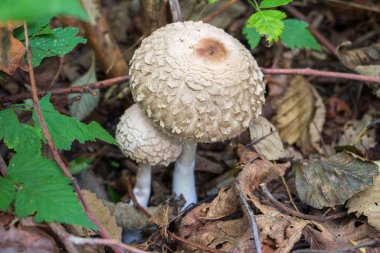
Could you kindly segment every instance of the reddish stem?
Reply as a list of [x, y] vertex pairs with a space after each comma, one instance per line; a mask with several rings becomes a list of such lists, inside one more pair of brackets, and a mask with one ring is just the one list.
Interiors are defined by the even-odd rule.
[[[84, 207], [85, 211], [89, 218], [95, 226], [99, 228], [99, 234], [104, 238], [109, 239], [111, 238], [95, 217], [88, 205], [86, 201], [83, 197], [80, 191], [80, 188], [75, 179], [71, 174], [62, 159], [52, 140], [51, 136], [46, 126], [39, 103], [38, 96], [37, 88], [35, 80], [34, 73], [32, 65], [32, 56], [29, 42], [28, 33], [28, 28], [26, 23], [24, 23], [25, 42], [27, 49], [27, 59], [28, 63], [30, 80], [32, 91], [33, 102], [35, 110], [43, 132], [46, 139], [51, 150], [55, 160], [61, 169], [65, 176], [70, 179], [78, 196]], [[113, 247], [113, 251], [121, 253], [120, 249], [116, 247]]]
[[341, 79], [348, 79], [366, 82], [376, 83], [380, 83], [380, 77], [363, 75], [347, 73], [335, 72], [316, 70], [307, 68], [305, 69], [279, 69], [261, 68], [262, 72], [267, 75], [276, 75], [280, 74], [289, 75], [299, 75], [314, 76], [327, 77]]
[[229, 2], [222, 6], [205, 18], [203, 20], [204, 23], [208, 23], [209, 22], [215, 17], [226, 10], [227, 9], [231, 6], [237, 2], [237, 0], [230, 0]]

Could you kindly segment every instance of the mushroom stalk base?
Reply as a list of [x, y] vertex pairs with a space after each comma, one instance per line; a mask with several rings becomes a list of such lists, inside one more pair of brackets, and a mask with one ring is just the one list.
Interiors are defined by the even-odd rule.
[[182, 151], [180, 155], [175, 162], [175, 166], [173, 176], [173, 192], [177, 194], [177, 195], [181, 194], [185, 197], [186, 201], [185, 207], [193, 203], [197, 203], [197, 197], [195, 185], [195, 177], [194, 173], [195, 163], [197, 144], [196, 142], [187, 141], [183, 141]]
[[139, 204], [143, 207], [147, 207], [151, 192], [151, 166], [148, 164], [139, 164], [138, 170], [136, 178], [136, 183], [133, 189], [134, 194]]

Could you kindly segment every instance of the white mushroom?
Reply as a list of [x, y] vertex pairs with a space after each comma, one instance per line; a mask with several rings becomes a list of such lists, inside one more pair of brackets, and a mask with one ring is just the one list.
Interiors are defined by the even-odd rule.
[[137, 200], [143, 207], [147, 206], [151, 191], [151, 166], [160, 165], [167, 166], [177, 158], [181, 152], [182, 147], [179, 141], [168, 136], [154, 127], [149, 120], [140, 109], [138, 105], [134, 104], [123, 113], [117, 126], [116, 135], [116, 141], [120, 144], [122, 152], [127, 156], [138, 163], [138, 170], [136, 178], [136, 183], [133, 190]]
[[197, 201], [195, 189], [194, 171], [196, 146], [197, 142], [204, 142], [208, 143], [226, 140], [238, 135], [248, 127], [251, 119], [261, 114], [261, 107], [264, 102], [264, 91], [263, 74], [249, 51], [237, 40], [219, 28], [200, 22], [173, 23], [157, 30], [144, 40], [133, 56], [130, 69], [130, 81], [133, 97], [158, 128], [170, 135], [180, 137], [183, 141], [183, 150], [176, 163], [173, 178], [173, 192], [182, 193], [189, 204]]

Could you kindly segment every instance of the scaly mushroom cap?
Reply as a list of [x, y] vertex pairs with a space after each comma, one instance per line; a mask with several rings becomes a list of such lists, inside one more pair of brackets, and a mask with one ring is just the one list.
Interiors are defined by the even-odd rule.
[[261, 114], [261, 107], [264, 102], [264, 91], [263, 74], [249, 51], [237, 40], [222, 30], [213, 26], [199, 22], [188, 21], [183, 23], [173, 23], [157, 30], [148, 37], [144, 39], [141, 45], [135, 52], [131, 62], [130, 73], [130, 81], [132, 93], [134, 98], [152, 121], [163, 129], [166, 133], [199, 142], [209, 142], [222, 141], [236, 136], [247, 128], [251, 119]]
[[179, 141], [168, 136], [154, 127], [149, 120], [140, 109], [138, 105], [134, 104], [124, 112], [124, 113], [121, 117], [116, 130], [116, 141], [120, 144], [122, 152], [127, 156], [139, 163], [143, 163], [153, 165], [162, 165], [166, 166], [178, 157], [182, 149], [182, 147]]

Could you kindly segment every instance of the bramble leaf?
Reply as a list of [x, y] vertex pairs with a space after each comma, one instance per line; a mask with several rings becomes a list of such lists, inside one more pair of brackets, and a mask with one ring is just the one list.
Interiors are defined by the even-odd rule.
[[313, 36], [308, 29], [308, 23], [300, 20], [294, 19], [287, 19], [283, 21], [285, 26], [283, 33], [281, 38], [283, 43], [290, 48], [309, 48], [313, 49], [317, 51], [321, 51], [321, 48], [319, 44]]
[[282, 20], [287, 16], [284, 12], [276, 10], [260, 10], [251, 16], [248, 20], [248, 28], [252, 27], [256, 29], [259, 34], [267, 36], [266, 37], [267, 42], [271, 43], [274, 41], [278, 41], [284, 29], [284, 24]]
[[40, 156], [20, 155], [16, 154], [9, 163], [9, 172], [7, 177], [8, 181], [11, 181], [14, 185], [18, 184], [18, 190], [16, 194], [15, 207], [16, 214], [22, 218], [32, 214], [36, 213], [34, 219], [38, 222], [42, 221], [57, 222], [80, 225], [96, 229], [96, 227], [91, 223], [74, 193], [69, 179], [63, 176], [57, 165], [53, 162]]
[[255, 28], [252, 27], [248, 28], [246, 23], [243, 28], [242, 32], [246, 39], [251, 49], [252, 49], [256, 48], [259, 43], [261, 38], [259, 33], [257, 32]]
[[271, 8], [280, 6], [285, 5], [293, 1], [294, 0], [263, 0], [259, 6], [260, 9]]
[[[69, 150], [73, 141], [77, 139], [80, 143], [84, 143], [86, 141], [94, 141], [97, 139], [104, 141], [111, 144], [117, 145], [116, 140], [105, 130], [96, 122], [92, 122], [87, 125], [71, 117], [63, 115], [56, 111], [52, 104], [50, 102], [50, 93], [40, 100], [40, 104], [43, 115], [48, 129], [52, 137], [54, 143], [57, 149], [64, 150]], [[33, 114], [33, 118], [37, 126], [39, 126], [39, 122], [35, 111]]]
[[44, 18], [49, 17], [60, 15], [64, 15], [76, 17], [82, 20], [86, 21], [88, 17], [79, 0], [48, 0], [50, 1], [42, 0], [16, 0], [18, 1], [10, 0], [2, 0], [0, 3], [0, 21], [33, 21]]
[[[49, 17], [41, 19], [28, 23], [28, 33], [29, 37], [37, 36], [42, 35], [47, 35], [52, 34], [52, 30], [49, 24], [52, 17]], [[14, 37], [21, 41], [25, 41], [25, 35], [23, 26], [19, 26], [21, 27], [16, 28], [13, 32]]]
[[15, 197], [16, 191], [15, 185], [10, 180], [6, 178], [0, 177], [0, 210], [2, 211], [6, 211], [11, 203], [12, 203]]
[[210, 4], [213, 4], [217, 2], [219, 0], [208, 0], [209, 5]]
[[40, 130], [26, 124], [21, 124], [18, 119], [16, 114], [12, 109], [7, 109], [0, 112], [0, 140], [4, 138], [4, 143], [9, 147], [7, 148], [13, 149], [19, 153], [40, 154], [41, 146], [41, 134]]

